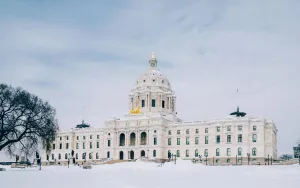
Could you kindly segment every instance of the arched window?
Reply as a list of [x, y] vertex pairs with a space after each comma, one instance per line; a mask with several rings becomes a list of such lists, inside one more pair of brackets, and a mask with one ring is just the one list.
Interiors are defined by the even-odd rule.
[[231, 156], [231, 149], [229, 148], [227, 148], [227, 156]]
[[204, 155], [205, 157], [208, 156], [208, 149], [205, 149], [204, 151]]
[[76, 153], [76, 159], [78, 159], [78, 153]]
[[99, 155], [100, 154], [96, 153], [96, 159], [99, 159]]
[[156, 150], [153, 150], [153, 157], [156, 157]]
[[188, 128], [186, 131], [186, 134], [190, 134], [188, 133], [190, 132]]
[[186, 150], [186, 157], [189, 157], [189, 150]]
[[220, 156], [220, 149], [218, 147], [216, 150], [216, 156]]
[[107, 158], [110, 158], [110, 152], [108, 150], [107, 154]]
[[241, 156], [242, 154], [242, 148], [238, 148], [238, 156]]
[[61, 158], [61, 154], [59, 154], [58, 157], [59, 161]]
[[146, 132], [142, 132], [141, 134], [141, 138], [140, 143], [142, 145], [146, 145], [147, 143], [147, 136]]
[[178, 157], [180, 157], [180, 150], [177, 150], [176, 155]]
[[85, 153], [82, 154], [82, 159], [85, 159]]
[[89, 153], [89, 159], [92, 159], [92, 153]]
[[253, 148], [252, 151], [252, 156], [256, 156], [257, 152], [256, 148]]
[[199, 153], [198, 155], [198, 149], [196, 149], [195, 152], [195, 157], [198, 157]]
[[68, 159], [68, 155], [69, 154], [65, 153], [65, 159]]
[[121, 133], [119, 139], [119, 143], [120, 141], [119, 146], [125, 146], [125, 134], [123, 133]]

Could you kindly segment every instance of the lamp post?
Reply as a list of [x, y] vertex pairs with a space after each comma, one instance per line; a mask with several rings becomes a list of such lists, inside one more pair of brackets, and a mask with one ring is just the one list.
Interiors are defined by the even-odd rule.
[[268, 156], [268, 166], [269, 164], [269, 154]]
[[248, 159], [248, 164], [249, 166], [250, 158], [250, 153], [247, 153]]
[[68, 167], [69, 169], [70, 157], [70, 153], [68, 153]]
[[205, 153], [206, 161], [206, 167], [207, 165], [207, 159], [208, 155], [209, 154]]
[[236, 156], [236, 166], [237, 164], [237, 154]]
[[202, 155], [199, 155], [199, 162], [203, 162], [202, 161], [201, 159]]

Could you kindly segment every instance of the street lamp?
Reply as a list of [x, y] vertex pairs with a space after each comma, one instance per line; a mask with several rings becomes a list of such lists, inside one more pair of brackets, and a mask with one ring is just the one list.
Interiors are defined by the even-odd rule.
[[203, 163], [202, 162], [202, 158], [201, 160], [202, 156], [203, 155], [199, 155], [199, 162]]
[[206, 167], [207, 165], [207, 159], [208, 155], [209, 154], [205, 153], [206, 161]]
[[68, 167], [69, 169], [70, 157], [70, 153], [68, 153]]
[[249, 166], [250, 158], [250, 153], [247, 153], [248, 159], [248, 164]]

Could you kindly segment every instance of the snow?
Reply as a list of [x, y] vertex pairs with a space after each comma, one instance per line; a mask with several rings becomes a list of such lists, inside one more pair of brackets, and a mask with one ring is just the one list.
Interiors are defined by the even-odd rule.
[[300, 183], [300, 165], [282, 166], [207, 166], [199, 164], [193, 164], [189, 161], [178, 160], [176, 165], [173, 163], [165, 163], [161, 168], [158, 163], [132, 162], [126, 162], [109, 165], [101, 165], [93, 166], [91, 170], [81, 168], [77, 166], [68, 168], [64, 166], [52, 166], [42, 167], [42, 171], [39, 171], [38, 168], [16, 169], [12, 169], [6, 166], [8, 171], [0, 172], [0, 188], [15, 188], [20, 187], [27, 188], [66, 188], [70, 187], [75, 188], [81, 188], [86, 187], [90, 188], [103, 187], [141, 188], [153, 188], [166, 187], [175, 188], [180, 187], [184, 188], [189, 187], [229, 187], [250, 188], [270, 187], [275, 188], [290, 187], [294, 187]]

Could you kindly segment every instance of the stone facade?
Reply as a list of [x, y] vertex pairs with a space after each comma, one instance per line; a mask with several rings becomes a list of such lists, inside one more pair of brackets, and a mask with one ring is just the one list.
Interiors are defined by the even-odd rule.
[[187, 122], [183, 121], [177, 117], [176, 108], [176, 97], [169, 81], [157, 68], [157, 61], [153, 54], [149, 61], [149, 67], [147, 71], [138, 78], [135, 85], [129, 95], [129, 110], [140, 107], [141, 114], [130, 114], [121, 118], [115, 118], [109, 119], [105, 122], [106, 126], [102, 128], [77, 128], [66, 131], [60, 131], [53, 145], [52, 152], [47, 154], [44, 150], [44, 163], [51, 162], [66, 164], [69, 158], [72, 158], [71, 153], [73, 149], [76, 163], [81, 163], [85, 160], [90, 161], [99, 161], [109, 158], [117, 160], [122, 160], [137, 159], [143, 157], [159, 161], [167, 160], [169, 151], [173, 154], [182, 159], [200, 159], [205, 160], [207, 155], [208, 164], [248, 164], [248, 154], [250, 163], [263, 162], [269, 157], [277, 160], [277, 128], [273, 121], [262, 118], [245, 116], [243, 117], [229, 116], [221, 119], [215, 119], [207, 121], [193, 121]]

